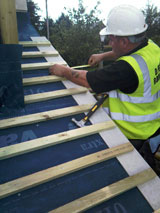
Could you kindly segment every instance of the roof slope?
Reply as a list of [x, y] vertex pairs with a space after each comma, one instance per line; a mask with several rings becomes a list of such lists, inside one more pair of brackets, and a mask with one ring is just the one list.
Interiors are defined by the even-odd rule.
[[[27, 102], [24, 109], [20, 110], [16, 110], [10, 115], [2, 115], [0, 122], [0, 159], [0, 202], [1, 212], [11, 211], [20, 212], [48, 212], [52, 210], [55, 212], [116, 212], [143, 212], [148, 213], [160, 208], [160, 180], [149, 167], [139, 154], [133, 148], [125, 137], [114, 124], [106, 113], [101, 108], [94, 114], [87, 126], [81, 129], [77, 129], [71, 120], [74, 116], [78, 121], [84, 117], [84, 112], [88, 111], [96, 101], [94, 97], [85, 89], [78, 86], [64, 79], [49, 76], [48, 69], [48, 63], [60, 63], [67, 64], [60, 55], [26, 58], [22, 58], [22, 66], [29, 67], [28, 69], [22, 69], [23, 75], [24, 90], [25, 100], [32, 95], [32, 102]], [[29, 22], [27, 13], [18, 13], [19, 35], [20, 41], [33, 41], [37, 43], [35, 48], [32, 43], [31, 47], [23, 47], [25, 52], [37, 51], [44, 52], [55, 52], [55, 48], [49, 43], [45, 37], [39, 37]], [[62, 93], [60, 97], [54, 97], [52, 93], [57, 94]], [[41, 42], [47, 42], [47, 46], [41, 45]], [[40, 68], [39, 63], [47, 65]], [[34, 63], [38, 63], [31, 67], [29, 66]]]

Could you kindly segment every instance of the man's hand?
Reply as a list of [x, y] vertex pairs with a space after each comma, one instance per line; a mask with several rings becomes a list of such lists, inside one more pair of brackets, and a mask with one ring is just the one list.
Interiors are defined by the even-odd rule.
[[66, 72], [68, 68], [66, 66], [57, 64], [55, 64], [49, 68], [49, 72], [51, 75], [55, 75], [60, 77], [64, 77], [65, 70]]
[[89, 59], [88, 64], [92, 66], [95, 66], [99, 64], [103, 59], [103, 55], [101, 54], [95, 54], [91, 55], [91, 57]]
[[95, 54], [91, 55], [91, 57], [89, 59], [88, 64], [92, 65], [90, 66], [95, 66], [99, 64], [101, 61], [106, 60], [110, 61], [114, 61], [118, 58], [114, 51], [108, 51], [110, 52], [106, 52], [99, 54]]

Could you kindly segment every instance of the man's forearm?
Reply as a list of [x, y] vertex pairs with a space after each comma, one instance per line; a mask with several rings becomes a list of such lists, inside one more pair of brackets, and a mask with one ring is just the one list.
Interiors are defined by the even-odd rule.
[[83, 86], [89, 88], [90, 88], [90, 87], [87, 80], [86, 76], [88, 71], [84, 70], [76, 70], [69, 67], [64, 66], [62, 65], [56, 64], [52, 66], [49, 69], [50, 74], [62, 77], [64, 77], [69, 80], [81, 86]]
[[113, 51], [108, 51], [110, 52], [106, 52], [102, 53], [103, 60], [112, 60], [110, 61], [114, 60], [113, 61], [117, 59], [117, 57]]
[[64, 77], [73, 82], [81, 86], [83, 86], [89, 88], [90, 88], [90, 87], [87, 80], [86, 76], [88, 71], [84, 70], [77, 70], [69, 68], [65, 73], [64, 71]]

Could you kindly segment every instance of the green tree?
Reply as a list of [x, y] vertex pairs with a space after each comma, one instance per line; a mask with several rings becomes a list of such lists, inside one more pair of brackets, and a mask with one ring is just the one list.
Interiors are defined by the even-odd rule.
[[40, 22], [41, 16], [38, 15], [38, 13], [40, 10], [40, 9], [37, 4], [36, 4], [31, 0], [27, 0], [27, 3], [28, 11], [30, 15], [30, 19], [32, 24], [36, 29], [39, 33], [40, 32], [42, 27], [43, 26], [41, 26], [43, 22], [41, 20]]
[[99, 51], [100, 49], [101, 44], [100, 43], [99, 32], [102, 27], [102, 23], [98, 18], [96, 14], [100, 12], [96, 9], [100, 3], [98, 1], [95, 7], [88, 13], [87, 14], [86, 9], [83, 5], [83, 1], [79, 0], [79, 5], [77, 10], [75, 9], [66, 9], [67, 14], [62, 13], [58, 20], [51, 26], [50, 27], [50, 40], [55, 47], [70, 66], [74, 66], [79, 65], [86, 64], [90, 55], [95, 52]]
[[160, 45], [160, 13], [157, 8], [153, 5], [150, 5], [149, 2], [146, 6], [146, 7], [143, 12], [144, 12], [144, 14], [146, 18], [146, 23], [148, 24], [148, 28], [147, 33], [148, 38], [150, 38], [158, 44]]
[[[39, 26], [39, 32], [41, 36], [46, 36], [47, 38], [47, 21], [45, 17], [42, 22], [41, 20], [40, 28]], [[52, 18], [49, 17], [48, 19], [49, 21], [49, 25], [50, 29], [48, 30], [52, 30], [51, 29], [54, 25], [55, 24]]]

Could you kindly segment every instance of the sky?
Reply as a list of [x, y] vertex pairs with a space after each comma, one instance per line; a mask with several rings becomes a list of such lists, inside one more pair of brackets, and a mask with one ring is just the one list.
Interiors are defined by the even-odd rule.
[[[101, 12], [101, 13], [98, 17], [99, 19], [104, 20], [106, 19], [109, 12], [112, 8], [118, 5], [123, 4], [129, 4], [134, 6], [140, 9], [144, 9], [146, 6], [148, 2], [153, 5], [158, 7], [159, 12], [160, 10], [160, 0], [99, 0], [100, 2], [100, 6], [99, 4], [98, 8]], [[69, 8], [73, 8], [77, 9], [78, 7], [78, 0], [48, 0], [48, 15], [54, 20], [58, 19], [62, 12], [65, 12], [64, 7]], [[47, 16], [46, 15], [46, 9], [45, 4], [46, 0], [33, 0], [39, 7], [41, 10], [39, 14], [40, 15], [43, 17]], [[97, 0], [83, 0], [83, 4], [87, 9], [89, 11], [95, 7]]]

